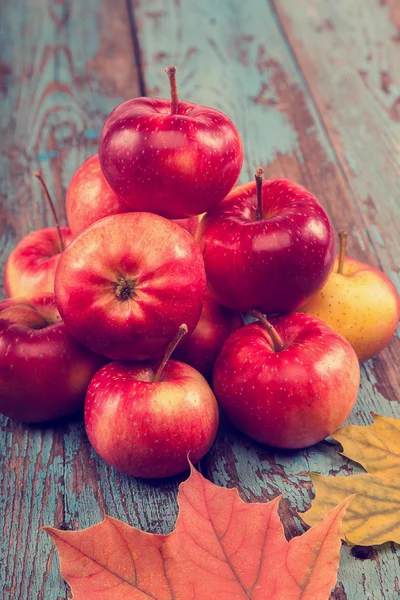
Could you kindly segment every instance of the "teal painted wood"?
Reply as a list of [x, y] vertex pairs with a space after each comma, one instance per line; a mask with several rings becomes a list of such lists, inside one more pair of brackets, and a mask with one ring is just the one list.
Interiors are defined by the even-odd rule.
[[[2, 1], [0, 24], [0, 189], [1, 217], [0, 259], [2, 266], [15, 243], [31, 230], [52, 223], [38, 189], [32, 182], [32, 172], [40, 167], [55, 197], [58, 212], [63, 220], [65, 191], [72, 173], [83, 160], [96, 151], [98, 134], [106, 114], [121, 100], [138, 94], [137, 73], [127, 9], [124, 0], [108, 3], [95, 0], [54, 3], [50, 0]], [[97, 522], [107, 513], [147, 530], [160, 531], [173, 527], [177, 509], [175, 500], [179, 478], [153, 485], [122, 477], [99, 460], [89, 446], [80, 419], [50, 427], [27, 427], [0, 417], [0, 599], [5, 600], [49, 600], [68, 597], [68, 591], [60, 575], [50, 540], [39, 530], [45, 523], [71, 527], [84, 527]]]
[[[321, 198], [338, 228], [348, 228], [355, 234], [350, 246], [354, 255], [375, 262], [383, 260], [373, 243], [364, 218], [342, 175], [342, 166], [326, 132], [325, 125], [292, 56], [275, 15], [265, 0], [258, 0], [247, 7], [239, 0], [177, 2], [164, 0], [134, 3], [147, 93], [167, 94], [163, 64], [179, 63], [181, 97], [214, 105], [228, 113], [237, 123], [246, 144], [247, 158], [242, 180], [249, 178], [257, 165], [266, 164], [269, 175], [284, 175], [302, 182]], [[31, 196], [31, 173], [40, 164], [56, 195], [58, 209], [63, 213], [63, 198], [70, 176], [78, 164], [95, 150], [102, 119], [117, 101], [138, 93], [130, 27], [124, 2], [85, 2], [57, 3], [41, 0], [16, 6], [9, 0], [2, 4], [1, 39], [7, 41], [1, 49], [0, 122], [1, 139], [0, 186], [4, 232], [0, 247], [2, 261], [14, 242], [32, 228], [48, 222], [48, 214], [36, 191], [34, 203], [26, 203]], [[149, 531], [165, 532], [172, 528], [176, 514], [175, 497], [179, 478], [161, 482], [142, 482], [119, 475], [97, 458], [88, 444], [78, 419], [54, 428], [27, 428], [3, 419], [0, 443], [2, 448], [0, 532], [11, 539], [0, 560], [0, 588], [5, 600], [66, 597], [67, 591], [60, 577], [48, 539], [37, 530], [43, 524], [63, 524], [69, 527], [84, 527], [99, 521], [105, 512]], [[340, 456], [329, 442], [299, 453], [277, 453], [253, 443], [230, 428], [223, 427], [217, 443], [204, 462], [204, 472], [220, 485], [238, 485], [243, 498], [267, 500], [284, 491], [289, 515], [308, 504], [312, 493], [307, 471], [350, 473], [354, 466]], [[377, 598], [393, 598], [399, 559], [387, 545], [362, 562], [344, 548], [339, 585], [333, 596], [338, 599]], [[367, 422], [371, 410], [399, 416], [397, 403], [390, 400], [399, 396], [394, 369], [398, 348], [392, 346], [379, 359], [363, 368], [362, 392], [352, 422]], [[288, 534], [293, 535], [300, 520], [284, 517]]]
[[1, 455], [0, 484], [0, 534], [1, 538], [0, 573], [0, 597], [4, 600], [65, 597], [65, 585], [60, 579], [55, 569], [48, 569], [53, 554], [51, 545], [39, 532], [40, 527], [46, 522], [62, 523], [63, 507], [63, 455], [62, 438], [59, 433], [50, 428], [45, 430], [37, 430], [13, 423], [3, 418], [0, 425]]
[[[294, 54], [306, 78], [325, 127], [366, 226], [380, 263], [400, 289], [400, 273], [398, 261], [400, 250], [400, 238], [398, 234], [398, 224], [400, 220], [400, 31], [400, 8], [397, 0], [341, 0], [331, 3], [321, 0], [311, 0], [305, 4], [286, 0], [271, 0], [274, 4]], [[317, 52], [319, 59], [314, 60]]]
[[[246, 159], [241, 180], [249, 179], [258, 165], [264, 165], [270, 176], [286, 176], [300, 182], [313, 191], [328, 210], [337, 230], [348, 229], [352, 236], [349, 249], [352, 255], [376, 265], [392, 265], [391, 239], [382, 247], [378, 247], [345, 175], [343, 168], [303, 73], [299, 69], [275, 12], [268, 2], [245, 3], [238, 0], [225, 0], [218, 3], [194, 0], [189, 3], [161, 0], [153, 0], [150, 5], [144, 1], [135, 2], [135, 14], [139, 27], [139, 38], [144, 64], [144, 80], [148, 95], [167, 95], [167, 87], [162, 65], [177, 64], [181, 98], [214, 106], [224, 111], [235, 121], [244, 140]], [[283, 492], [291, 518], [284, 517], [288, 534], [292, 536], [300, 522], [294, 509], [304, 510], [310, 503], [312, 491], [307, 471], [336, 474], [349, 474], [360, 471], [356, 465], [339, 456], [335, 445], [325, 442], [307, 450], [293, 453], [275, 452], [253, 443], [233, 430], [225, 428], [204, 464], [204, 471], [214, 481], [222, 485], [238, 485], [242, 496], [249, 500], [267, 500]], [[367, 552], [368, 559], [362, 560], [357, 549], [344, 548], [338, 585], [333, 596], [338, 599], [383, 598], [390, 600], [398, 597], [399, 551], [388, 544], [376, 551]], [[400, 388], [395, 366], [399, 355], [399, 342], [395, 339], [379, 358], [363, 366], [359, 398], [349, 423], [371, 423], [371, 411], [399, 417]], [[305, 4], [287, 0], [288, 11], [302, 12]], [[314, 51], [310, 65], [320, 63], [318, 52]], [[381, 211], [385, 212], [386, 200], [381, 197]], [[330, 10], [335, 12], [335, 3], [330, 3]]]

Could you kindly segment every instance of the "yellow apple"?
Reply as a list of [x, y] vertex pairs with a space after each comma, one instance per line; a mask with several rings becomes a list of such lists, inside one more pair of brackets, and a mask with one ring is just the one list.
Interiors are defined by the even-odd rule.
[[343, 231], [340, 235], [341, 249], [340, 253], [336, 259], [333, 271], [325, 285], [318, 293], [299, 309], [299, 311], [318, 317], [324, 321], [345, 338], [353, 347], [360, 361], [364, 361], [376, 355], [389, 343], [395, 332], [399, 320], [400, 312], [399, 296], [394, 286], [388, 277], [381, 271], [369, 265], [345, 256], [346, 242], [347, 233]]

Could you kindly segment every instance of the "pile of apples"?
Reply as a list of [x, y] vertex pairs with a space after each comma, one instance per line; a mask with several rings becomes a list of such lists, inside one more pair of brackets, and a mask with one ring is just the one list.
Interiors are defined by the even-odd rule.
[[[171, 91], [171, 99], [135, 98], [118, 105], [106, 120], [99, 141], [99, 154], [88, 159], [74, 174], [67, 192], [66, 207], [69, 227], [54, 227], [32, 232], [15, 247], [5, 266], [5, 286], [9, 299], [0, 303], [0, 412], [24, 422], [41, 422], [59, 418], [83, 408], [88, 438], [100, 456], [122, 472], [141, 477], [166, 477], [187, 469], [187, 455], [196, 463], [210, 448], [217, 434], [219, 406], [239, 429], [260, 442], [283, 448], [301, 448], [317, 443], [343, 424], [356, 402], [360, 376], [359, 362], [377, 354], [392, 338], [399, 318], [399, 297], [393, 285], [381, 271], [345, 256], [346, 235], [342, 232], [339, 256], [335, 258], [335, 236], [330, 220], [314, 196], [300, 185], [285, 179], [263, 180], [263, 169], [256, 170], [255, 181], [234, 188], [243, 164], [242, 142], [232, 121], [220, 111], [178, 100], [175, 67], [167, 67]], [[51, 199], [41, 175], [37, 174], [55, 216]]]

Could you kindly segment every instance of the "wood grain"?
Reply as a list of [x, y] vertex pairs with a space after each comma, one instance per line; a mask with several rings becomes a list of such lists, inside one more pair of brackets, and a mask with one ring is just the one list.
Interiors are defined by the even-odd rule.
[[[398, 138], [396, 92], [397, 57], [392, 52], [398, 36], [393, 24], [399, 22], [395, 2], [373, 0], [331, 3], [315, 0], [303, 4], [289, 0], [243, 2], [239, 0], [139, 0], [131, 1], [61, 0], [2, 0], [0, 24], [0, 190], [1, 216], [0, 260], [2, 264], [15, 242], [32, 229], [49, 223], [49, 216], [30, 174], [40, 166], [49, 183], [63, 219], [65, 191], [73, 171], [88, 156], [96, 151], [98, 134], [105, 115], [119, 100], [142, 93], [166, 96], [168, 89], [163, 66], [177, 63], [181, 98], [215, 106], [233, 118], [245, 142], [246, 158], [241, 181], [251, 178], [256, 167], [264, 164], [269, 175], [293, 178], [312, 190], [324, 204], [338, 230], [346, 227], [352, 234], [350, 250], [355, 257], [380, 265], [395, 276], [398, 238], [395, 167]], [[119, 475], [98, 458], [88, 444], [80, 418], [47, 427], [26, 427], [2, 418], [0, 428], [0, 530], [2, 538], [0, 561], [0, 597], [5, 600], [68, 598], [49, 539], [38, 531], [43, 524], [83, 527], [96, 523], [107, 513], [149, 531], [166, 532], [172, 529], [177, 511], [175, 499], [179, 478], [150, 483]], [[284, 492], [282, 512], [288, 536], [296, 534], [301, 523], [294, 510], [307, 507], [313, 494], [307, 471], [348, 475], [358, 468], [339, 455], [333, 443], [325, 442], [302, 452], [276, 452], [254, 443], [224, 423], [215, 446], [204, 461], [203, 472], [218, 485], [237, 485], [244, 499], [265, 501]], [[336, 600], [375, 598], [394, 599], [398, 585], [399, 551], [387, 545], [372, 551], [343, 548], [339, 584], [333, 595]], [[399, 384], [396, 372], [400, 344], [396, 341], [377, 359], [364, 366], [358, 403], [350, 421], [354, 423], [369, 423], [371, 411], [399, 417]], [[375, 59], [385, 63], [380, 82], [390, 93], [385, 106], [375, 99], [376, 93], [353, 82], [377, 80], [379, 70], [359, 76], [359, 55], [373, 45]], [[379, 30], [366, 29], [364, 22], [369, 11]], [[365, 189], [371, 192], [372, 204], [365, 199]], [[347, 93], [335, 88], [346, 85]]]
[[[15, 243], [31, 230], [52, 223], [37, 186], [32, 183], [32, 172], [40, 167], [55, 197], [58, 212], [65, 222], [64, 202], [66, 187], [74, 171], [82, 161], [97, 150], [97, 138], [104, 118], [117, 103], [139, 93], [137, 72], [127, 8], [124, 0], [114, 2], [46, 0], [18, 2], [8, 0], [1, 5], [0, 32], [1, 45], [0, 90], [0, 177], [1, 227], [0, 260], [2, 265]], [[120, 476], [98, 459], [87, 442], [81, 419], [61, 423], [54, 427], [27, 427], [1, 417], [0, 426], [0, 534], [2, 539], [0, 561], [0, 597], [4, 600], [44, 600], [67, 597], [68, 591], [60, 576], [50, 541], [39, 529], [46, 524], [68, 527], [84, 527], [99, 521], [106, 512], [147, 530], [160, 531], [172, 526], [176, 515], [176, 494], [179, 478], [153, 485]]]
[[[296, 61], [306, 78], [312, 96], [342, 173], [347, 183], [354, 204], [358, 209], [369, 239], [369, 244], [375, 255], [377, 265], [384, 270], [400, 291], [400, 274], [398, 257], [400, 249], [399, 223], [400, 219], [399, 185], [400, 171], [400, 15], [398, 2], [390, 0], [356, 0], [350, 3], [340, 0], [334, 6], [320, 0], [313, 0], [300, 10], [300, 5], [289, 0], [272, 0]], [[397, 371], [393, 366], [399, 357], [400, 347], [398, 340], [371, 366], [367, 373], [371, 385], [388, 399], [400, 400]], [[317, 47], [320, 60], [314, 60]]]
[[[380, 265], [400, 288], [400, 271], [398, 261], [400, 246], [398, 227], [400, 216], [399, 190], [400, 160], [400, 11], [398, 0], [339, 0], [334, 3], [312, 0], [306, 6], [287, 0], [272, 0], [296, 60], [305, 76], [318, 111], [339, 163], [366, 227]], [[319, 60], [314, 59], [317, 50]]]
[[40, 526], [49, 521], [61, 524], [63, 516], [63, 450], [62, 437], [59, 432], [51, 428], [40, 430], [13, 423], [4, 417], [0, 423], [1, 441], [0, 499], [0, 534], [1, 538], [0, 575], [0, 597], [5, 600], [36, 598], [65, 597], [65, 585], [57, 575], [57, 570], [49, 568], [53, 554], [51, 546], [39, 533]]
[[112, 20], [109, 4], [104, 2], [100, 5], [94, 0], [84, 3], [78, 2], [41, 0], [18, 2], [2, 1], [1, 40], [0, 132], [1, 226], [4, 233], [1, 237], [0, 258], [3, 262], [14, 244], [32, 229], [52, 224], [48, 210], [40, 195], [37, 183], [33, 183], [32, 171], [41, 169], [54, 196], [58, 213], [65, 222], [64, 200], [66, 187], [73, 173], [82, 161], [97, 150], [97, 137], [105, 116], [118, 101], [137, 92], [135, 65], [125, 2], [120, 0], [113, 5]]
[[[166, 96], [167, 88], [162, 66], [166, 64], [178, 64], [180, 98], [214, 106], [227, 113], [236, 123], [244, 141], [246, 159], [241, 180], [247, 181], [261, 163], [269, 175], [289, 177], [303, 184], [316, 194], [329, 213], [337, 230], [348, 229], [352, 235], [349, 249], [352, 255], [376, 265], [388, 264], [388, 259], [377, 246], [345, 173], [304, 75], [300, 70], [272, 7], [268, 2], [244, 3], [239, 0], [227, 0], [216, 4], [199, 0], [188, 3], [163, 0], [149, 2], [135, 1], [135, 13], [139, 27], [139, 37], [144, 66], [144, 80], [148, 94]], [[339, 456], [335, 445], [325, 442], [305, 451], [289, 453], [276, 452], [253, 443], [230, 428], [225, 426], [203, 467], [206, 474], [216, 483], [223, 485], [238, 485], [243, 497], [249, 500], [267, 500], [285, 491], [285, 504], [293, 519], [285, 517], [288, 535], [294, 535], [300, 522], [293, 509], [303, 510], [309, 505], [312, 495], [308, 470], [324, 473], [352, 473], [358, 470], [354, 464]], [[398, 401], [400, 388], [396, 372], [396, 359], [399, 355], [399, 341], [395, 340], [380, 356], [363, 367], [361, 389], [356, 407], [349, 421], [353, 423], [370, 423], [372, 411], [398, 417], [400, 413]], [[389, 599], [396, 583], [400, 556], [388, 545], [373, 555], [375, 560], [360, 560], [344, 548], [339, 584], [333, 596], [339, 599], [369, 597], [372, 589]], [[295, 5], [300, 14], [303, 4], [287, 1], [289, 12]], [[381, 211], [385, 211], [385, 197], [380, 197]], [[313, 62], [319, 64], [318, 52], [314, 50]]]

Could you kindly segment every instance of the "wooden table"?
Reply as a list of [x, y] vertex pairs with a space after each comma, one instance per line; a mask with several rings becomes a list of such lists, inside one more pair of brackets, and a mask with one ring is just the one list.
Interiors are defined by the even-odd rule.
[[[329, 213], [337, 230], [346, 229], [350, 232], [349, 251], [354, 257], [378, 265], [399, 285], [400, 105], [400, 1], [392, 0], [133, 0], [0, 0], [0, 178], [1, 226], [0, 259], [3, 264], [15, 243], [32, 229], [51, 224], [51, 218], [31, 173], [40, 168], [49, 184], [65, 222], [64, 195], [74, 170], [97, 149], [98, 134], [107, 113], [123, 99], [138, 95], [167, 96], [168, 88], [163, 66], [177, 63], [181, 98], [220, 108], [237, 123], [247, 153], [241, 181], [251, 178], [256, 167], [264, 164], [268, 176], [285, 176], [300, 182], [316, 194]], [[88, 444], [81, 421], [77, 419], [56, 427], [31, 427], [1, 419], [0, 530], [3, 541], [0, 559], [0, 596], [2, 600], [50, 600], [68, 597], [68, 588], [61, 578], [50, 539], [39, 529], [45, 523], [69, 528], [86, 527], [101, 520], [105, 512], [150, 532], [170, 532], [177, 514], [176, 495], [180, 477], [158, 482], [147, 482], [121, 476], [99, 459]], [[254, 443], [225, 425], [202, 467], [205, 475], [217, 484], [238, 487], [244, 500], [264, 502], [284, 492], [283, 511], [288, 536], [295, 534], [301, 525], [295, 511], [309, 506], [313, 491], [307, 471], [345, 475], [359, 469], [341, 456], [329, 441], [301, 452], [278, 452]], [[399, 549], [387, 544], [377, 549], [343, 548], [339, 581], [332, 597], [338, 600], [399, 599]], [[350, 423], [371, 423], [371, 411], [400, 418], [398, 369], [400, 346], [397, 338], [378, 358], [363, 365], [360, 395]]]

